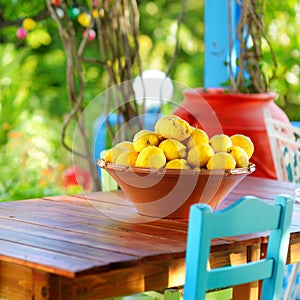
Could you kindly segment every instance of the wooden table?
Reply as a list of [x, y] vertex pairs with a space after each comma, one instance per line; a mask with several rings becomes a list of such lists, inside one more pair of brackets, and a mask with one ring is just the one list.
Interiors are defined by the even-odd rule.
[[[185, 254], [187, 230], [187, 220], [175, 220], [165, 219], [149, 222], [139, 223], [139, 217], [130, 203], [124, 200], [124, 195], [119, 190], [118, 197], [110, 193], [99, 192], [86, 195], [60, 196], [0, 203], [0, 299], [53, 299], [57, 300], [80, 299], [98, 299], [148, 290], [157, 290], [167, 287], [183, 285], [185, 276]], [[263, 256], [268, 236], [263, 234], [228, 240], [215, 240], [211, 250], [211, 266], [239, 263], [248, 259], [257, 259]], [[295, 195], [295, 189], [300, 187], [294, 184], [247, 176], [226, 199], [221, 206], [226, 206], [244, 195], [250, 194], [264, 198], [268, 201], [273, 201], [274, 195], [280, 193]], [[289, 253], [287, 263], [300, 262], [300, 204], [295, 204]], [[254, 299], [257, 291], [252, 285], [250, 296], [236, 296], [237, 299]], [[244, 288], [236, 291], [244, 293], [249, 291]]]

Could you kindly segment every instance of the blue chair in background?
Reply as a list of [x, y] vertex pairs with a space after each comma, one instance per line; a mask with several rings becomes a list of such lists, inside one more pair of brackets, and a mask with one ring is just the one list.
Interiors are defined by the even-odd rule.
[[[212, 212], [211, 208], [207, 205], [197, 204], [191, 207], [188, 231], [188, 235], [186, 261], [186, 282], [184, 288], [184, 300], [190, 300], [195, 299], [200, 300], [205, 298], [206, 291], [208, 290], [238, 285], [255, 281], [263, 280], [261, 299], [268, 300], [280, 300], [281, 296], [282, 284], [289, 243], [289, 231], [291, 220], [294, 200], [289, 196], [277, 194], [274, 205], [268, 204], [257, 198], [250, 196], [242, 198], [230, 207], [221, 211]], [[210, 270], [207, 267], [209, 259], [211, 239], [249, 234], [257, 232], [270, 231], [270, 234], [266, 258], [258, 261], [246, 263], [242, 265], [221, 267]]]

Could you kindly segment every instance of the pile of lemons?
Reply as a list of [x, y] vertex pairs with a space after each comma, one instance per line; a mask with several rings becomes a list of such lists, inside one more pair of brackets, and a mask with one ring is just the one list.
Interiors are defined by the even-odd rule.
[[254, 151], [254, 145], [250, 138], [242, 134], [237, 134], [230, 136], [223, 134], [219, 134], [215, 135], [210, 138], [204, 130], [190, 126], [188, 122], [175, 115], [167, 115], [160, 118], [155, 124], [154, 131], [144, 130], [138, 131], [134, 136], [132, 141], [124, 141], [117, 144], [112, 148], [107, 151], [104, 157], [105, 162], [128, 166], [142, 167], [159, 169], [164, 167], [175, 169], [188, 169], [205, 168], [210, 170], [215, 169], [226, 169], [243, 168], [249, 166], [249, 161]]

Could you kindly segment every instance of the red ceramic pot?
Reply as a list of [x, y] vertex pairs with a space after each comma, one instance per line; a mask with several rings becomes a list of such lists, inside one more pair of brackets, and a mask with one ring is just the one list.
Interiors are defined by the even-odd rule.
[[189, 90], [185, 91], [185, 97], [183, 102], [173, 113], [188, 121], [192, 125], [204, 129], [210, 137], [223, 132], [228, 135], [239, 133], [250, 137], [255, 145], [255, 151], [250, 161], [256, 165], [255, 176], [277, 179], [274, 166], [269, 142], [264, 121], [264, 112], [265, 107], [269, 109], [273, 118], [289, 123], [289, 119], [282, 109], [278, 107], [274, 101], [276, 97], [276, 93], [246, 94], [236, 93], [238, 94], [226, 93], [222, 88], [206, 89], [205, 91], [202, 89]]

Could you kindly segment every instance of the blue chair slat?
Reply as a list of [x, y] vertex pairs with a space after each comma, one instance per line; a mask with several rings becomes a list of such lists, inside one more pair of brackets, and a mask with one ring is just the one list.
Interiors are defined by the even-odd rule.
[[[263, 260], [260, 264], [254, 263], [248, 263], [247, 267], [243, 266], [226, 267], [217, 270], [213, 270], [209, 273], [208, 278], [207, 289], [222, 288], [225, 286], [231, 286], [236, 285], [236, 278], [241, 278], [239, 284], [242, 284], [254, 281], [263, 279], [271, 276], [274, 264], [273, 258], [268, 260]], [[259, 278], [257, 274], [260, 274]]]

